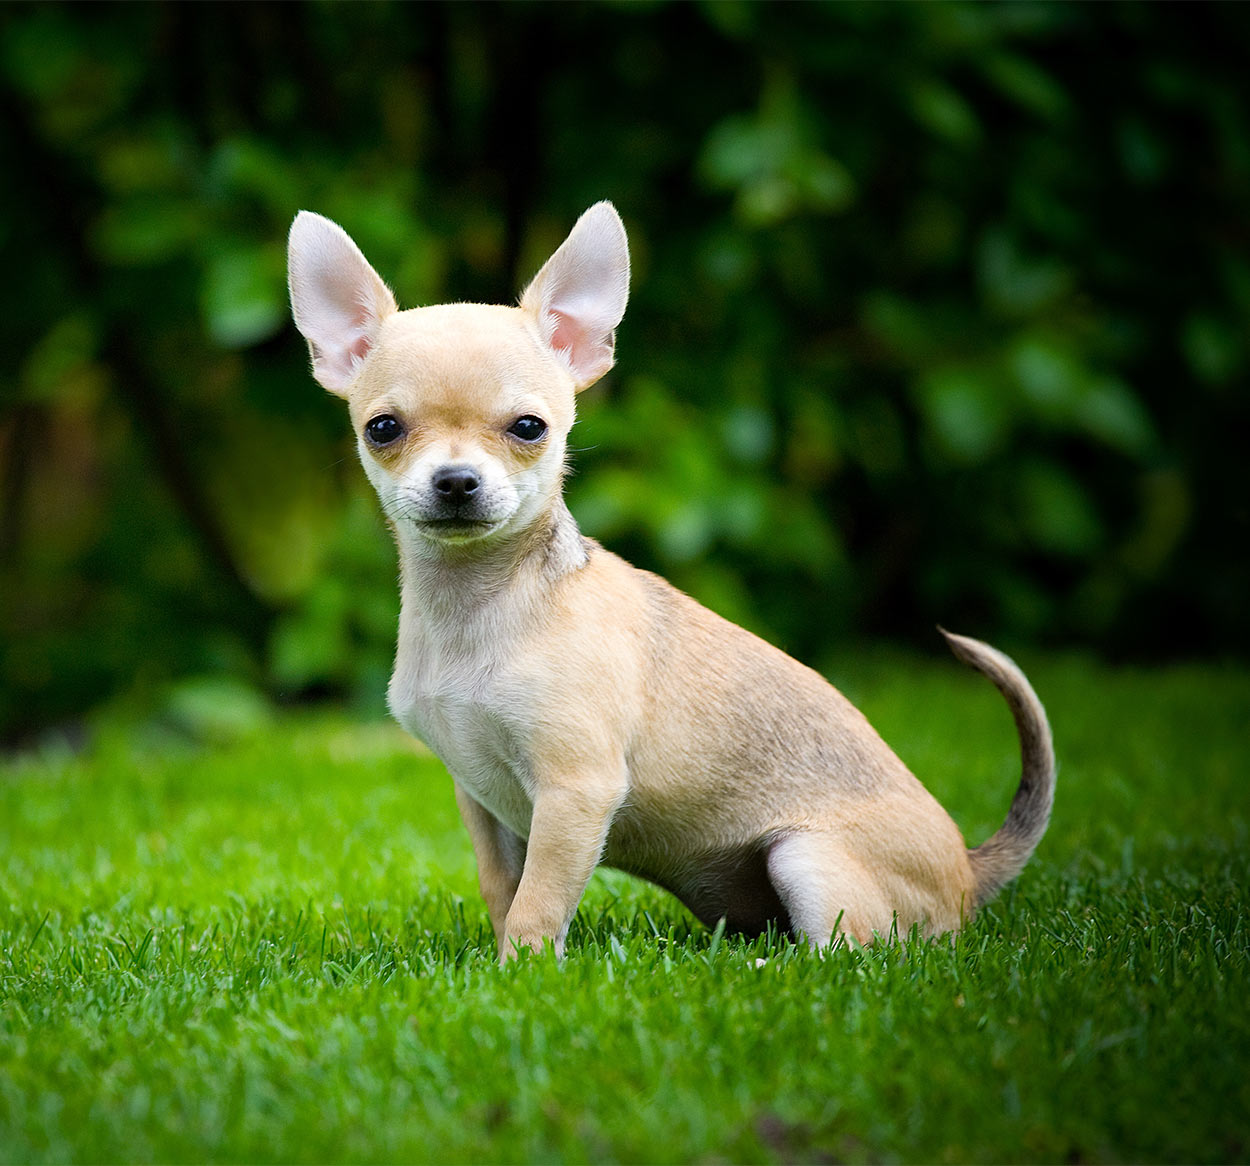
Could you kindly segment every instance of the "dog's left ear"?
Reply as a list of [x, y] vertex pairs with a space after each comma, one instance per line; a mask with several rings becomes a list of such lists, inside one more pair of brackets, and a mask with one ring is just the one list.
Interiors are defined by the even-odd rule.
[[601, 378], [614, 364], [614, 332], [625, 311], [629, 286], [629, 258], [627, 237], [621, 218], [611, 203], [604, 200], [585, 210], [562, 245], [548, 260], [523, 293], [519, 306], [534, 316], [544, 342], [566, 360], [578, 392]]

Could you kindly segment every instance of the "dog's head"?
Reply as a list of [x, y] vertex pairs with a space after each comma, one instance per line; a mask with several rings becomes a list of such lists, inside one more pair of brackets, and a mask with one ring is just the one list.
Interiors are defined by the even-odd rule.
[[310, 347], [314, 378], [348, 402], [361, 460], [388, 516], [397, 524], [409, 524], [432, 545], [463, 544], [526, 528], [551, 505], [562, 484], [567, 437], [574, 420], [574, 395], [596, 381], [613, 366], [614, 331], [623, 316], [628, 293], [629, 257], [624, 227], [611, 203], [600, 202], [586, 211], [525, 291], [518, 307], [454, 304], [400, 311], [391, 292], [342, 228], [320, 215], [300, 211], [290, 230], [288, 254], [289, 284], [294, 321]]

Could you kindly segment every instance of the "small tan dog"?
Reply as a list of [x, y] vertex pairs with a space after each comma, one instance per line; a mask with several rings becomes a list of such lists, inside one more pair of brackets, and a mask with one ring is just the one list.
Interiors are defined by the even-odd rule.
[[403, 311], [345, 231], [321, 216], [301, 211], [289, 232], [289, 284], [295, 322], [310, 346], [314, 378], [348, 401], [361, 459], [395, 533], [401, 565], [402, 606], [389, 705], [396, 718], [446, 763], [472, 843], [502, 962], [522, 947], [563, 949], [566, 932], [595, 866], [605, 863], [668, 888], [708, 925], [724, 918], [730, 930], [759, 934], [770, 922], [819, 946], [843, 933], [863, 942], [917, 925], [928, 935], [954, 931], [1023, 867], [1046, 829], [1053, 797], [1055, 764], [1045, 712], [1023, 675], [1008, 658], [976, 640], [946, 635], [954, 654], [992, 679], [1012, 707], [1023, 752], [1023, 777], [1004, 826], [982, 846], [968, 851], [954, 822], [849, 702], [820, 675], [581, 535], [561, 496], [575, 395], [608, 372], [628, 293], [629, 261], [625, 228], [610, 203], [588, 209], [513, 307], [455, 304]]

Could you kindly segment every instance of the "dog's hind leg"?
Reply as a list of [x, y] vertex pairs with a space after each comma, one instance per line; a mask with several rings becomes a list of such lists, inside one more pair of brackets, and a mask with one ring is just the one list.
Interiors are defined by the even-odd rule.
[[826, 947], [839, 933], [866, 945], [878, 936], [889, 937], [894, 921], [894, 913], [881, 887], [834, 832], [809, 830], [785, 835], [772, 844], [767, 857], [768, 873], [775, 889], [787, 909], [794, 934], [804, 936], [812, 947]]

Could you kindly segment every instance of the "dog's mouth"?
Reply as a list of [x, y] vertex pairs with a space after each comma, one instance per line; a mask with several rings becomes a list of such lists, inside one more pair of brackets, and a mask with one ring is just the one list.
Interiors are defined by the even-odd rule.
[[389, 518], [398, 525], [413, 531], [432, 542], [444, 544], [460, 544], [472, 542], [490, 535], [507, 525], [513, 513], [508, 508], [474, 500], [452, 503], [445, 500], [413, 497], [401, 493], [389, 500], [391, 504], [383, 506]]
[[416, 520], [416, 524], [421, 533], [432, 539], [445, 542], [468, 542], [489, 534], [500, 525], [499, 521], [450, 516], [423, 518]]

